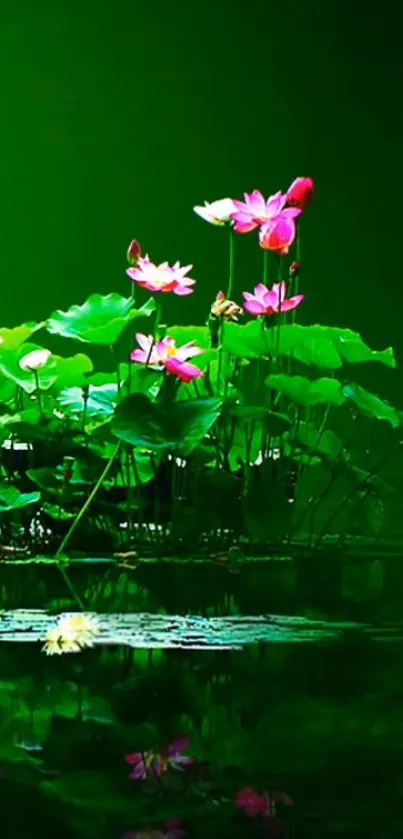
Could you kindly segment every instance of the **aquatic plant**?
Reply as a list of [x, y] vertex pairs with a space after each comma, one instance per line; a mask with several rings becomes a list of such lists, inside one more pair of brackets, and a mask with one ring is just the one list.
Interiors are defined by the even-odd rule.
[[[175, 295], [179, 306], [187, 307], [183, 298], [197, 291], [197, 281], [189, 276], [192, 266], [153, 262], [135, 239], [129, 244], [127, 275], [131, 282], [129, 296], [92, 294], [84, 303], [53, 312], [45, 321], [0, 330], [0, 436], [4, 456], [0, 484], [0, 543], [25, 553], [57, 556], [67, 583], [66, 565], [71, 548], [111, 554], [122, 549], [154, 554], [191, 551], [205, 554], [234, 547], [264, 551], [305, 538], [315, 548], [330, 534], [342, 541], [349, 532], [380, 537], [384, 518], [384, 497], [393, 489], [379, 477], [383, 464], [401, 445], [402, 412], [355, 381], [361, 364], [373, 363], [395, 368], [393, 349], [373, 350], [351, 329], [296, 323], [303, 300], [305, 316], [309, 317], [309, 301], [300, 289], [301, 261], [300, 248], [302, 217], [315, 192], [311, 178], [297, 178], [288, 189], [265, 198], [258, 190], [245, 194], [243, 202], [229, 197], [194, 207], [196, 214], [211, 225], [221, 227], [229, 238], [228, 288], [216, 294], [204, 325], [165, 325], [161, 303], [167, 294]], [[255, 234], [262, 253], [262, 276], [246, 287], [235, 273], [235, 252], [244, 234]], [[353, 439], [356, 427], [379, 420], [391, 426], [392, 447], [378, 462]], [[73, 354], [61, 357], [34, 340], [34, 336], [47, 333], [75, 343]], [[113, 370], [95, 370], [92, 349], [107, 348]], [[144, 303], [135, 299], [146, 291], [152, 295]]]

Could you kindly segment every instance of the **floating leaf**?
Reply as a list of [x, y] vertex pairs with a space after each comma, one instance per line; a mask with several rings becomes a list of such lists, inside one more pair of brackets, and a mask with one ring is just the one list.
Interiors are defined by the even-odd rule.
[[394, 428], [401, 426], [403, 419], [403, 414], [388, 403], [357, 384], [351, 383], [343, 387], [343, 393], [345, 397], [353, 402], [362, 414], [374, 418], [388, 422]]
[[189, 453], [203, 438], [216, 420], [220, 413], [221, 403], [213, 399], [182, 400], [163, 407], [153, 402], [143, 394], [133, 394], [123, 399], [117, 407], [112, 422], [112, 431], [116, 437], [135, 446], [154, 451], [163, 451], [174, 450], [183, 454]]
[[118, 339], [128, 324], [135, 319], [141, 317], [149, 317], [155, 309], [155, 301], [151, 299], [139, 309], [135, 309], [132, 297], [126, 298], [114, 293], [104, 296], [94, 293], [81, 305], [73, 305], [66, 311], [58, 310], [53, 312], [47, 323], [47, 329], [52, 334], [56, 334], [88, 343], [112, 346]]
[[268, 376], [265, 383], [268, 387], [286, 396], [292, 401], [297, 404], [305, 407], [320, 404], [342, 405], [346, 399], [343, 393], [341, 384], [336, 379], [325, 377], [312, 381], [302, 376], [289, 376], [285, 374], [277, 374]]
[[17, 488], [9, 484], [1, 483], [0, 486], [0, 513], [18, 510], [39, 502], [41, 497], [40, 492], [26, 493], [20, 493]]
[[13, 328], [0, 328], [0, 350], [10, 350], [17, 349], [22, 344], [30, 338], [32, 334], [40, 330], [45, 326], [44, 322], [37, 323], [35, 322], [29, 322]]

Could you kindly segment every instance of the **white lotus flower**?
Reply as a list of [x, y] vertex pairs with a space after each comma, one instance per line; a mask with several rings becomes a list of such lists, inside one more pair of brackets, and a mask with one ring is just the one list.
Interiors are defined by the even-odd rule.
[[51, 356], [51, 352], [46, 349], [41, 349], [39, 350], [35, 350], [22, 357], [19, 363], [21, 369], [26, 372], [37, 372], [45, 366]]
[[196, 206], [193, 208], [195, 213], [209, 223], [219, 226], [223, 226], [229, 222], [232, 213], [236, 212], [236, 208], [231, 198], [223, 198], [215, 201], [211, 203], [205, 202], [204, 206]]

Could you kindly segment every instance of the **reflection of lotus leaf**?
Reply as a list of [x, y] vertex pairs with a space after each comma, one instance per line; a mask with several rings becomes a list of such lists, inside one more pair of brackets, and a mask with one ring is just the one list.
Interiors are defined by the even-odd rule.
[[150, 316], [155, 308], [155, 301], [151, 299], [139, 309], [133, 308], [133, 298], [125, 298], [115, 293], [104, 296], [97, 294], [93, 294], [81, 305], [72, 305], [67, 311], [57, 310], [53, 312], [47, 323], [47, 329], [51, 333], [89, 343], [112, 346], [118, 339], [127, 325], [136, 318]]

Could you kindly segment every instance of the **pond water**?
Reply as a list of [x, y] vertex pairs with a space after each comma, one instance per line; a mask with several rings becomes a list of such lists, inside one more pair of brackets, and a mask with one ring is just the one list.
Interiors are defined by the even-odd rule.
[[[379, 626], [281, 616], [205, 617], [185, 615], [99, 614], [99, 634], [93, 638], [93, 647], [74, 654], [44, 655], [43, 640], [56, 619], [43, 611], [19, 610], [0, 614], [0, 771], [1, 837], [39, 837], [117, 839], [150, 839], [259, 837], [313, 839], [401, 837], [403, 833], [402, 795], [403, 791], [403, 627], [397, 623]], [[193, 758], [181, 764], [181, 756]]]

